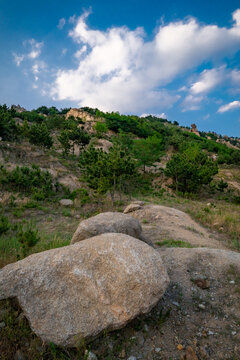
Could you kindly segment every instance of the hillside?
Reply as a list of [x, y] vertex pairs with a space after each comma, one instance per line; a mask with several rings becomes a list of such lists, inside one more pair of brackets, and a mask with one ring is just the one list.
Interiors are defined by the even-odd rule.
[[[3, 335], [0, 340], [0, 359], [97, 359], [83, 353], [89, 350], [100, 359], [237, 359], [240, 352], [239, 334], [240, 318], [239, 308], [240, 192], [240, 138], [217, 135], [212, 132], [199, 132], [194, 123], [191, 129], [180, 126], [176, 121], [172, 123], [165, 119], [149, 116], [143, 118], [104, 112], [86, 107], [81, 109], [61, 109], [42, 107], [28, 112], [19, 105], [8, 109], [4, 104], [0, 110], [0, 268], [36, 253], [58, 248], [65, 250], [80, 222], [102, 212], [123, 212], [126, 206], [134, 202], [140, 206], [128, 214], [140, 222], [145, 238], [151, 241], [161, 256], [166, 267], [171, 281], [166, 293], [149, 314], [138, 317], [121, 330], [103, 333], [99, 338], [89, 344], [83, 341], [77, 350], [44, 344], [33, 334], [19, 305], [14, 299], [0, 301], [0, 328]], [[195, 281], [200, 279], [211, 282], [206, 288], [197, 285]]]

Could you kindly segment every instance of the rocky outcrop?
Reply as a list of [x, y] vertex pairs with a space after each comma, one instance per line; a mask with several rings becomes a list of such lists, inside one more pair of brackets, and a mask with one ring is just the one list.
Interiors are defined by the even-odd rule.
[[16, 111], [18, 113], [26, 112], [27, 111], [23, 106], [22, 108], [19, 104], [17, 105], [12, 105], [12, 109]]
[[34, 254], [22, 260], [4, 267], [0, 272], [0, 299], [16, 297], [33, 331], [45, 342], [52, 342], [61, 346], [78, 346], [82, 341], [94, 338], [104, 330], [111, 330], [123, 327], [132, 319], [141, 314], [148, 313], [163, 295], [169, 283], [169, 278], [158, 252], [141, 241], [124, 234], [108, 233], [82, 241], [74, 245]]
[[79, 118], [80, 119], [85, 123], [78, 126], [85, 128], [83, 129], [88, 132], [93, 133], [95, 132], [94, 127], [94, 126], [98, 120], [99, 121], [101, 122], [105, 120], [101, 118], [97, 118], [89, 113], [80, 108], [81, 109], [73, 108], [68, 111], [68, 112], [65, 116], [66, 120], [67, 119], [72, 116], [75, 118]]
[[79, 118], [83, 120], [84, 121], [96, 121], [95, 116], [90, 114], [87, 112], [81, 109], [75, 108], [73, 108], [69, 110], [65, 116], [66, 118], [67, 119], [72, 116], [75, 118]]
[[194, 221], [189, 215], [179, 210], [161, 205], [147, 204], [140, 209], [130, 213], [132, 217], [139, 220], [142, 223], [143, 233], [146, 238], [153, 243], [160, 242], [160, 243], [167, 239], [171, 239], [175, 241], [183, 241], [188, 243], [192, 246], [203, 246], [217, 248], [226, 248], [223, 242], [218, 241], [209, 231], [199, 224]]
[[96, 148], [94, 149], [102, 149], [103, 151], [108, 153], [111, 147], [113, 147], [113, 143], [105, 139], [98, 139], [97, 143], [94, 147]]
[[136, 203], [132, 203], [130, 204], [124, 209], [123, 213], [125, 214], [136, 211], [137, 210], [142, 209], [142, 206]]
[[81, 222], [78, 227], [72, 238], [71, 245], [82, 240], [90, 238], [94, 236], [106, 233], [121, 233], [126, 234], [139, 239], [147, 243], [152, 246], [152, 242], [143, 237], [142, 232], [142, 228], [138, 220], [128, 215], [116, 212], [105, 212], [107, 213], [102, 213]]
[[191, 132], [200, 137], [199, 131], [198, 130], [196, 124], [191, 124], [191, 129], [192, 127]]

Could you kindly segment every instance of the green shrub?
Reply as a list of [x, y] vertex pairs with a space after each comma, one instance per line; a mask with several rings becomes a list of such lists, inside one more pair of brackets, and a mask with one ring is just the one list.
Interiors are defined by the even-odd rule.
[[39, 166], [34, 165], [33, 164], [31, 168], [26, 166], [22, 167], [17, 166], [13, 171], [7, 171], [2, 165], [0, 168], [0, 184], [6, 189], [12, 191], [16, 191], [26, 193], [36, 193], [37, 191], [36, 197], [41, 197], [41, 192], [46, 197], [54, 194], [53, 179], [51, 175], [48, 171], [44, 171], [40, 170]]
[[103, 122], [96, 122], [96, 123], [93, 127], [93, 128], [96, 132], [96, 136], [99, 138], [103, 137], [106, 133], [108, 130], [107, 125]]
[[74, 199], [79, 198], [81, 202], [81, 205], [83, 205], [88, 202], [90, 198], [87, 190], [83, 188], [78, 188], [80, 189], [76, 189], [71, 192], [67, 194], [67, 197], [72, 200], [76, 200]]
[[221, 191], [219, 192], [224, 192], [224, 188], [225, 190], [228, 186], [228, 183], [223, 181], [222, 178], [217, 184], [216, 186], [217, 190]]
[[9, 221], [7, 217], [3, 215], [0, 218], [0, 236], [5, 233], [9, 230], [11, 226]]
[[20, 225], [18, 230], [17, 233], [16, 238], [20, 245], [21, 250], [21, 257], [23, 258], [27, 256], [31, 248], [35, 246], [40, 240], [40, 236], [38, 235], [38, 231], [39, 230], [34, 227], [32, 222], [29, 222], [25, 225]]
[[10, 141], [14, 141], [19, 137], [21, 132], [20, 128], [21, 127], [16, 124], [16, 122], [13, 117], [15, 116], [15, 111], [11, 110], [13, 109], [7, 109], [9, 108], [5, 105], [0, 106], [0, 137], [4, 140]]
[[204, 185], [210, 184], [214, 175], [217, 174], [218, 170], [217, 164], [211, 159], [209, 159], [207, 155], [196, 146], [192, 146], [188, 148], [182, 153], [179, 153], [173, 156], [168, 162], [166, 166], [165, 173], [166, 176], [172, 178], [173, 182], [173, 186], [176, 190], [184, 193], [188, 192], [191, 193], [195, 193], [201, 185], [206, 184]]
[[46, 124], [44, 122], [40, 124], [35, 123], [30, 127], [29, 132], [29, 140], [31, 144], [37, 145], [48, 148], [51, 148], [53, 144], [53, 140], [48, 129]]

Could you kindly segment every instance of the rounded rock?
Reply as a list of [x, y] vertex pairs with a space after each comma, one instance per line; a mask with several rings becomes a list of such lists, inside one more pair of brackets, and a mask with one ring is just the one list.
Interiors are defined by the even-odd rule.
[[163, 295], [169, 283], [169, 278], [158, 251], [135, 238], [124, 234], [108, 233], [85, 240], [73, 245], [34, 254], [20, 261], [6, 266], [0, 270], [0, 300], [12, 297], [17, 298], [32, 329], [44, 342], [52, 342], [60, 346], [78, 346], [80, 342], [93, 339], [105, 330], [112, 330], [121, 328], [138, 315], [148, 313]]

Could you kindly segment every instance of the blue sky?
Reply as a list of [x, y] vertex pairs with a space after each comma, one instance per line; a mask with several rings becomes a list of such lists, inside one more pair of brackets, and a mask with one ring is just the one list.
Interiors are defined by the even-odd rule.
[[210, 0], [194, 1], [124, 0], [72, 1], [42, 0], [40, 2], [0, 0], [0, 103], [19, 104], [29, 109], [43, 105], [61, 107], [77, 107], [84, 106], [97, 107], [102, 110], [131, 114], [156, 114], [167, 117], [171, 121], [176, 120], [182, 125], [189, 125], [194, 122], [200, 130], [211, 130], [223, 134], [240, 137], [240, 1]]

